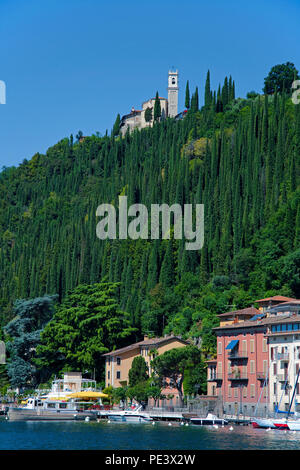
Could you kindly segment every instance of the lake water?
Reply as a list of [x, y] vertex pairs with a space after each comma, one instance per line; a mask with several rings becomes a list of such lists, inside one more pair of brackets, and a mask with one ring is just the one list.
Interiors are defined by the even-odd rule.
[[288, 431], [255, 429], [250, 426], [233, 426], [232, 432], [229, 425], [217, 429], [210, 427], [181, 426], [173, 423], [170, 427], [167, 423], [145, 424], [135, 424], [98, 422], [13, 422], [0, 420], [0, 450], [140, 450], [264, 450], [300, 450], [300, 432], [294, 433]]

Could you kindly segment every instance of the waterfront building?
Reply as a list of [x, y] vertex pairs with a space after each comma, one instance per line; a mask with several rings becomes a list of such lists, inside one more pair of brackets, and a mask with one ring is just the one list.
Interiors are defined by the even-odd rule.
[[[170, 336], [150, 338], [145, 335], [143, 340], [123, 348], [112, 351], [103, 355], [105, 358], [105, 386], [107, 387], [111, 385], [115, 388], [128, 385], [129, 383], [129, 371], [132, 365], [133, 359], [138, 356], [143, 356], [148, 367], [149, 377], [151, 374], [151, 367], [150, 363], [155, 354], [161, 355], [168, 350], [188, 345], [189, 343], [176, 336]], [[173, 395], [172, 399], [168, 400], [168, 404], [176, 405], [179, 401], [177, 390], [173, 387], [168, 378], [166, 378], [162, 394], [166, 396]]]
[[300, 394], [299, 383], [295, 383], [300, 366], [300, 300], [293, 299], [293, 300], [279, 303], [278, 305], [273, 306], [267, 310], [268, 318], [268, 329], [267, 333], [269, 348], [269, 364], [270, 362], [269, 382], [270, 410], [288, 411], [293, 393], [295, 387], [295, 396], [292, 404], [291, 411], [300, 412]]
[[[300, 300], [278, 296], [257, 300], [258, 309], [252, 308], [234, 311], [219, 315], [220, 319], [220, 326], [214, 329], [217, 339], [217, 357], [207, 361], [208, 370], [207, 374], [208, 388], [206, 393], [210, 396], [218, 396], [222, 400], [224, 413], [252, 415], [258, 411], [261, 416], [276, 410], [278, 406], [283, 411], [288, 409], [300, 364]], [[296, 390], [294, 409], [300, 412], [300, 397], [298, 384]]]

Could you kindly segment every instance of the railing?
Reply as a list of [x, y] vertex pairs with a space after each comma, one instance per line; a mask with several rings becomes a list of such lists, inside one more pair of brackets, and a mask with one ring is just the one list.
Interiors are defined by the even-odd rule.
[[241, 351], [230, 351], [228, 354], [228, 358], [231, 359], [247, 359], [248, 357], [247, 351], [243, 351], [243, 350]]
[[277, 381], [282, 382], [284, 382], [288, 380], [288, 376], [283, 374], [279, 374], [276, 376], [277, 380]]
[[232, 373], [228, 374], [228, 380], [248, 380], [248, 375], [245, 373], [233, 372], [235, 373]]
[[222, 380], [223, 376], [222, 378], [222, 374], [218, 373], [213, 373], [215, 374], [211, 374], [210, 378], [209, 376], [207, 380], [210, 381], [215, 381]]
[[289, 359], [289, 353], [287, 352], [283, 353], [277, 353], [276, 356], [276, 360], [288, 361]]
[[257, 379], [260, 380], [266, 380], [267, 378], [267, 372], [257, 372]]

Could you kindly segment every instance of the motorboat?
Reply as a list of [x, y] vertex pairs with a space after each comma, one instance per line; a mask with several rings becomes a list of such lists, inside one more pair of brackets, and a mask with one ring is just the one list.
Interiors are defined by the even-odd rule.
[[108, 417], [110, 421], [118, 422], [141, 423], [146, 423], [151, 422], [154, 420], [150, 417], [149, 413], [143, 411], [142, 405], [138, 406], [134, 405], [130, 408], [125, 410], [115, 411], [113, 410], [109, 412]]
[[222, 418], [220, 418], [210, 413], [208, 413], [206, 417], [191, 417], [190, 419], [190, 423], [194, 425], [227, 425], [228, 423], [228, 421]]
[[25, 405], [9, 407], [7, 414], [8, 419], [11, 421], [22, 421], [53, 420], [57, 421], [66, 420], [83, 420], [86, 418], [93, 419], [97, 418], [97, 410], [83, 410], [82, 405], [74, 400], [45, 400], [35, 397], [29, 397]]

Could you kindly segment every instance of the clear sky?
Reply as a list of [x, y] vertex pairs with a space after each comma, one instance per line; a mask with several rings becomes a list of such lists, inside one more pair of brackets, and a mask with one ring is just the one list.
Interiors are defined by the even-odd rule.
[[133, 106], [139, 109], [143, 101], [154, 96], [157, 90], [161, 96], [167, 97], [167, 74], [170, 67], [178, 68], [180, 84], [179, 110], [183, 109], [186, 80], [189, 80], [191, 93], [198, 86], [202, 105], [205, 79], [207, 70], [211, 71], [211, 83], [214, 90], [229, 74], [235, 79], [237, 96], [245, 96], [249, 90], [261, 91], [264, 79], [273, 65], [290, 61], [300, 70], [300, 0], [254, 0], [250, 1], [232, 0], [159, 0], [110, 0], [0, 0], [0, 79], [6, 83], [6, 104], [0, 104], [0, 167], [18, 165], [25, 158], [30, 159], [36, 152], [45, 153], [48, 148], [62, 138], [81, 130], [85, 136], [97, 132], [104, 134], [107, 128], [110, 132], [117, 114], [127, 114]]

